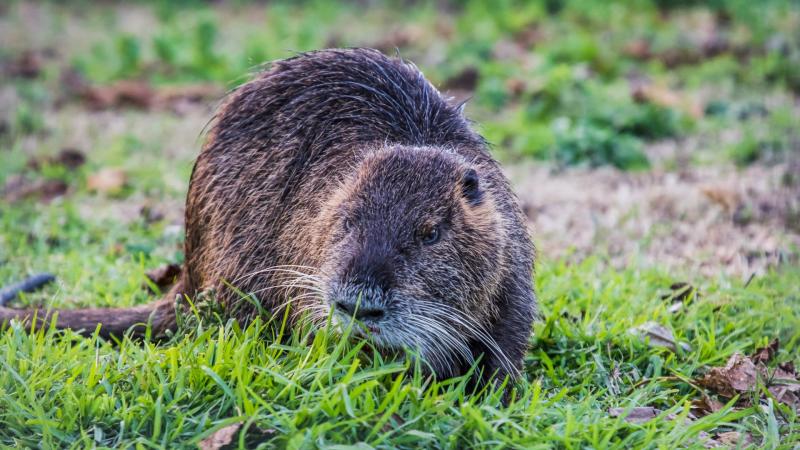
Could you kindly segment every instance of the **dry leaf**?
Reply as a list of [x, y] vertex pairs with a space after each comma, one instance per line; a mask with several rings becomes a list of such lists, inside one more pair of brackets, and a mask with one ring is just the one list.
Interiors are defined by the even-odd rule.
[[121, 169], [115, 168], [104, 168], [94, 174], [89, 176], [87, 180], [87, 186], [89, 190], [109, 194], [117, 193], [123, 189], [127, 182], [127, 175]]
[[16, 77], [32, 79], [38, 77], [41, 72], [43, 61], [42, 55], [40, 52], [32, 50], [27, 50], [22, 53], [15, 59], [8, 63], [5, 69], [8, 75], [12, 77]]
[[633, 58], [642, 60], [650, 58], [652, 56], [650, 43], [648, 40], [639, 38], [629, 42], [623, 47], [623, 52], [625, 55]]
[[5, 200], [11, 203], [24, 199], [34, 197], [46, 203], [65, 194], [68, 189], [68, 185], [63, 180], [41, 180], [31, 181], [20, 175], [16, 175], [8, 178], [3, 190], [3, 196]]
[[758, 378], [765, 380], [768, 391], [780, 402], [795, 408], [800, 408], [800, 382], [792, 362], [782, 363], [771, 373], [765, 363], [773, 359], [779, 349], [779, 343], [776, 338], [767, 346], [756, 350], [752, 356], [746, 357], [736, 352], [728, 361], [725, 367], [714, 367], [703, 377], [695, 381], [700, 385], [713, 390], [723, 397], [730, 398], [738, 394], [754, 391]]
[[674, 351], [676, 351], [678, 345], [685, 351], [691, 351], [691, 346], [684, 342], [677, 342], [671, 331], [665, 327], [655, 322], [646, 322], [646, 323], [638, 327], [632, 329], [631, 332], [639, 336], [643, 339], [649, 338], [649, 344], [652, 346], [664, 347]]
[[644, 423], [658, 416], [662, 411], [652, 407], [635, 407], [630, 409], [624, 408], [610, 408], [608, 412], [611, 417], [623, 417], [625, 421], [632, 423]]
[[424, 36], [424, 29], [418, 26], [410, 25], [385, 33], [383, 38], [369, 46], [385, 53], [394, 53], [396, 49], [409, 46], [421, 41]]
[[161, 209], [151, 204], [144, 204], [139, 210], [139, 214], [148, 224], [160, 221], [164, 219], [165, 215]]
[[147, 83], [142, 81], [128, 80], [121, 80], [111, 85], [105, 86], [88, 86], [83, 89], [81, 94], [90, 109], [107, 109], [112, 107], [125, 106], [131, 106], [143, 108], [149, 108], [154, 105], [155, 93], [151, 86]]
[[757, 368], [750, 358], [748, 358], [739, 353], [735, 353], [728, 361], [725, 367], [714, 367], [702, 378], [697, 380], [698, 384], [713, 390], [724, 397], [730, 398], [742, 393], [752, 391], [755, 387], [757, 379]]
[[717, 434], [714, 437], [710, 442], [712, 447], [724, 446], [727, 447], [745, 447], [753, 443], [752, 436], [747, 433], [743, 433], [736, 431], [730, 431]]
[[724, 208], [727, 213], [732, 213], [738, 209], [742, 202], [739, 194], [734, 190], [716, 186], [707, 186], [701, 187], [701, 191], [708, 199]]
[[146, 272], [146, 275], [150, 281], [156, 285], [162, 290], [169, 287], [174, 284], [176, 280], [181, 274], [181, 266], [176, 264], [168, 264]]
[[674, 282], [670, 287], [670, 293], [666, 294], [662, 296], [662, 300], [669, 300], [681, 302], [686, 300], [694, 293], [696, 293], [696, 289], [690, 284], [685, 282]]
[[703, 396], [703, 397], [693, 400], [691, 404], [691, 409], [697, 417], [701, 417], [718, 412], [724, 407], [723, 403], [706, 395]]
[[666, 108], [679, 110], [696, 119], [702, 118], [704, 112], [704, 108], [696, 99], [687, 97], [680, 94], [665, 87], [647, 83], [640, 83], [633, 84], [631, 91], [631, 96], [635, 101], [643, 103], [651, 103]]
[[241, 423], [234, 423], [234, 424], [224, 427], [211, 434], [211, 435], [201, 441], [198, 445], [201, 450], [218, 450], [231, 443], [235, 437], [241, 426]]
[[86, 162], [86, 156], [79, 150], [71, 148], [64, 148], [55, 157], [48, 157], [32, 158], [28, 160], [27, 167], [37, 171], [44, 165], [59, 165], [71, 170], [75, 170]]
[[792, 406], [796, 409], [800, 409], [800, 378], [799, 380], [792, 361], [779, 365], [769, 378], [769, 384], [768, 391], [780, 402]]
[[224, 92], [219, 86], [211, 84], [198, 84], [157, 88], [144, 81], [134, 80], [122, 80], [112, 84], [103, 86], [92, 86], [84, 85], [77, 88], [78, 93], [91, 109], [106, 109], [118, 107], [134, 107], [144, 109], [166, 108], [172, 107], [181, 102], [196, 102], [212, 98], [220, 97]]
[[475, 66], [467, 66], [462, 71], [446, 80], [442, 85], [442, 89], [448, 91], [462, 91], [473, 92], [477, 86], [480, 74], [478, 70]]
[[753, 362], [757, 364], [759, 363], [766, 364], [773, 359], [779, 348], [779, 340], [776, 338], [770, 342], [767, 346], [760, 348], [756, 349], [753, 355], [750, 356], [750, 358]]

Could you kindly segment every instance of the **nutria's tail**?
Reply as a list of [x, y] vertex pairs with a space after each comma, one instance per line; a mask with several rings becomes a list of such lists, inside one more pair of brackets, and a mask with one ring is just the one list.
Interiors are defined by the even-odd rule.
[[120, 338], [127, 334], [133, 337], [145, 337], [148, 325], [150, 325], [150, 334], [152, 338], [164, 337], [168, 330], [174, 330], [176, 326], [175, 295], [180, 293], [182, 283], [179, 281], [164, 298], [154, 303], [128, 308], [93, 308], [69, 310], [39, 309], [16, 309], [0, 307], [0, 327], [14, 319], [20, 320], [29, 328], [37, 328], [50, 325], [51, 320], [56, 317], [56, 327], [60, 329], [71, 329], [85, 336], [92, 335], [100, 324], [99, 335], [105, 338], [113, 336]]

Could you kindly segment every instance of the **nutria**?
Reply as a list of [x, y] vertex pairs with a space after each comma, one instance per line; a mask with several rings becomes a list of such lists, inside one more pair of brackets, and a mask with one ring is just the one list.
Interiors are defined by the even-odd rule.
[[[179, 293], [191, 297], [202, 291], [213, 290], [217, 301], [232, 315], [244, 321], [264, 311], [275, 313], [287, 306], [319, 318], [333, 308], [336, 321], [346, 324], [353, 316], [358, 319], [358, 332], [370, 334], [379, 349], [414, 348], [437, 376], [461, 375], [480, 357], [483, 374], [517, 375], [537, 311], [532, 275], [533, 251], [519, 203], [483, 139], [471, 129], [460, 105], [450, 105], [413, 64], [367, 49], [313, 51], [274, 63], [266, 72], [231, 93], [218, 112], [193, 170], [186, 205], [185, 265], [180, 279], [164, 299], [153, 304], [124, 309], [58, 310], [58, 327], [93, 332], [99, 322], [102, 336], [142, 333], [146, 322], [155, 336], [176, 327], [175, 298]], [[35, 311], [0, 308], [0, 321], [32, 316]], [[259, 299], [260, 307], [242, 299], [242, 292]]]

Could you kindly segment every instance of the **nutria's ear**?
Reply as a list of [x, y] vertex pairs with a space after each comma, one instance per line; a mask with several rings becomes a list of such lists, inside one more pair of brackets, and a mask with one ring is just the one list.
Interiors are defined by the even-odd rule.
[[463, 176], [461, 180], [462, 193], [468, 202], [472, 205], [477, 205], [481, 203], [483, 195], [483, 193], [480, 187], [480, 181], [477, 172], [473, 169], [468, 169]]

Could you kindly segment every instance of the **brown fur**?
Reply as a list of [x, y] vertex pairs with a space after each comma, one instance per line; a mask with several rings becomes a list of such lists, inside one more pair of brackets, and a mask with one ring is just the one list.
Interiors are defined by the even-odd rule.
[[[133, 325], [150, 321], [158, 334], [175, 326], [173, 302], [177, 293], [192, 296], [211, 288], [226, 309], [244, 321], [257, 314], [227, 283], [256, 296], [266, 312], [277, 313], [290, 302], [294, 311], [312, 312], [317, 318], [333, 306], [342, 322], [353, 312], [364, 319], [380, 347], [416, 346], [438, 375], [462, 374], [474, 358], [482, 357], [485, 371], [513, 375], [518, 371], [537, 310], [532, 281], [533, 250], [518, 203], [482, 138], [471, 130], [459, 107], [450, 106], [414, 66], [370, 49], [312, 51], [274, 64], [268, 71], [231, 94], [218, 114], [193, 171], [186, 206], [185, 268], [179, 284], [159, 303], [130, 309], [59, 311], [58, 326], [91, 331], [101, 322], [104, 335], [120, 334]], [[0, 308], [0, 321], [28, 316], [34, 312]]]

